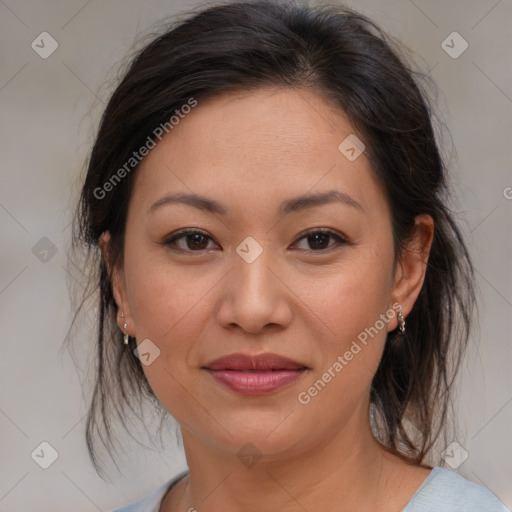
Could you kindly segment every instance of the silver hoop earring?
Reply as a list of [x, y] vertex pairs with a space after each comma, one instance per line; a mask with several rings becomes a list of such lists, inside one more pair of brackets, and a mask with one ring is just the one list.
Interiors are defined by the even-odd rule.
[[405, 330], [405, 321], [402, 313], [402, 309], [400, 305], [400, 309], [398, 313], [399, 331], [400, 334], [404, 334]]

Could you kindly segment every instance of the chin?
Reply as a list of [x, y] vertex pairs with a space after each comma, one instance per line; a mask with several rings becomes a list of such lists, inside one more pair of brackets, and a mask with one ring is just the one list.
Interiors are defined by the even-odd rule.
[[298, 452], [298, 447], [304, 448], [306, 439], [312, 440], [312, 436], [308, 435], [306, 425], [287, 411], [279, 413], [240, 413], [236, 416], [224, 415], [215, 415], [216, 419], [220, 420], [222, 427], [216, 423], [210, 424], [212, 430], [205, 431], [204, 426], [196, 433], [208, 443], [220, 451], [241, 457], [247, 454], [266, 461], [279, 460]]

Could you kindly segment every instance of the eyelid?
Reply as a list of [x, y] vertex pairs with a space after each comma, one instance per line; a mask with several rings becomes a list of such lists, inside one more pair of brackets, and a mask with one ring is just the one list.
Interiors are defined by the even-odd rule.
[[[184, 238], [188, 235], [199, 234], [203, 235], [216, 243], [212, 236], [208, 233], [198, 228], [184, 228], [181, 230], [179, 230], [166, 237], [163, 241], [156, 243], [166, 246], [171, 246], [174, 241]], [[194, 251], [180, 248], [176, 247], [172, 247], [172, 249], [178, 252], [195, 253], [199, 254], [203, 253], [209, 249], [205, 249], [198, 251]]]
[[302, 232], [297, 235], [297, 241], [309, 235], [318, 233], [329, 234], [339, 238], [345, 241], [348, 241], [348, 238], [342, 233], [330, 228], [308, 228]]
[[311, 228], [304, 231], [298, 235], [296, 241], [293, 245], [296, 245], [299, 241], [308, 236], [319, 233], [329, 235], [333, 238], [337, 240], [337, 243], [325, 249], [317, 250], [313, 250], [303, 249], [312, 254], [317, 254], [319, 255], [326, 254], [337, 247], [349, 244], [348, 238], [344, 235], [332, 229], [328, 228]]
[[[318, 233], [330, 235], [337, 240], [338, 243], [326, 249], [316, 250], [311, 250], [305, 249], [303, 250], [311, 253], [324, 254], [328, 252], [337, 246], [349, 244], [349, 242], [346, 236], [329, 228], [310, 228], [298, 234], [296, 240], [293, 244], [294, 245], [307, 236]], [[203, 235], [216, 243], [213, 237], [205, 231], [198, 228], [184, 228], [173, 233], [167, 237], [161, 242], [156, 242], [161, 245], [171, 246], [172, 242], [193, 234], [199, 234]], [[195, 251], [174, 247], [171, 249], [180, 252], [201, 254], [210, 250], [204, 249]]]

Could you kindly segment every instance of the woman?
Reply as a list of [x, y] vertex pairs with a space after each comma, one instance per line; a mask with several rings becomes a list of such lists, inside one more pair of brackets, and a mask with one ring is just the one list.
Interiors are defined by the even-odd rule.
[[464, 241], [446, 206], [446, 172], [437, 147], [428, 102], [413, 75], [379, 29], [367, 19], [344, 8], [315, 9], [280, 3], [231, 3], [208, 8], [181, 22], [146, 46], [134, 60], [107, 105], [90, 159], [77, 215], [75, 243], [84, 243], [97, 261], [100, 307], [98, 339], [98, 378], [88, 419], [87, 438], [92, 460], [97, 463], [94, 441], [98, 410], [110, 443], [109, 407], [114, 407], [124, 424], [125, 404], [135, 397], [149, 397], [179, 422], [189, 470], [119, 511], [364, 511], [507, 510], [490, 491], [428, 461], [445, 428], [452, 385], [468, 336], [473, 305], [472, 266]]

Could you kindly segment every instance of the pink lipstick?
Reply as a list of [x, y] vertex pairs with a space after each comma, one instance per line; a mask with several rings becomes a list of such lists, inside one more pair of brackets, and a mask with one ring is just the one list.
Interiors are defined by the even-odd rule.
[[271, 393], [283, 388], [298, 379], [308, 368], [304, 364], [276, 354], [268, 353], [256, 355], [249, 355], [241, 353], [235, 353], [215, 360], [202, 367], [218, 382], [235, 392], [246, 395], [263, 395]]

